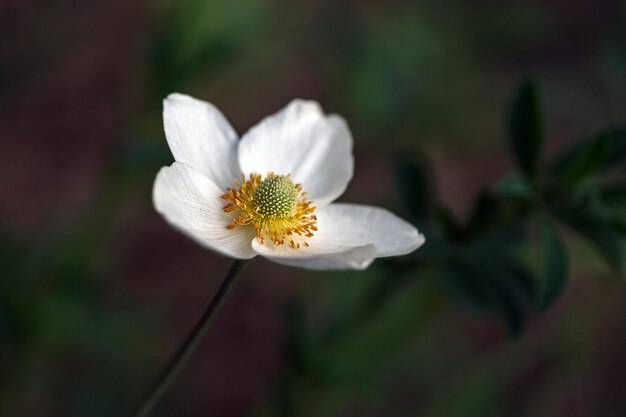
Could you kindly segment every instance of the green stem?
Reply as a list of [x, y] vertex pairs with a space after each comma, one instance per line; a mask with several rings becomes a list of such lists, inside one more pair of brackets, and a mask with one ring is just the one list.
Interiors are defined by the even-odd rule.
[[236, 260], [231, 267], [226, 276], [204, 313], [187, 338], [157, 377], [142, 399], [128, 416], [131, 417], [144, 417], [148, 416], [150, 412], [172, 383], [175, 378], [197, 347], [199, 343], [210, 326], [217, 312], [223, 303], [236, 281], [239, 274], [246, 262], [243, 260]]

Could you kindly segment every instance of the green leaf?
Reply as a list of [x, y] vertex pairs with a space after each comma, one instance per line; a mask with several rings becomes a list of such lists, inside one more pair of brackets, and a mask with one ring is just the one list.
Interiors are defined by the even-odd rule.
[[500, 202], [493, 197], [488, 191], [482, 190], [476, 195], [471, 214], [463, 231], [463, 238], [465, 239], [483, 234], [488, 229], [496, 223], [498, 219], [498, 210]]
[[543, 259], [539, 305], [543, 310], [553, 304], [553, 303], [562, 292], [567, 282], [569, 267], [568, 255], [564, 246], [546, 219], [541, 226], [541, 244]]
[[451, 239], [455, 239], [462, 235], [463, 229], [461, 225], [458, 221], [454, 215], [448, 208], [443, 206], [436, 207], [435, 213], [438, 224], [444, 237]]
[[556, 184], [563, 187], [573, 187], [590, 175], [594, 173], [604, 165], [609, 148], [610, 138], [608, 132], [602, 132], [583, 144], [574, 147], [571, 151], [567, 152], [555, 162], [552, 172], [555, 177]]
[[623, 161], [626, 157], [626, 127], [611, 127], [603, 130], [597, 133], [590, 138], [576, 143], [568, 148], [563, 154], [554, 161], [550, 168], [550, 172], [554, 175], [563, 175], [564, 171], [571, 170], [574, 175], [578, 169], [584, 174], [593, 171], [599, 171], [609, 169]]
[[457, 295], [479, 309], [491, 312], [498, 316], [504, 323], [511, 334], [516, 335], [522, 331], [525, 321], [525, 311], [529, 307], [534, 291], [531, 278], [519, 262], [503, 254], [497, 253], [487, 258], [483, 256], [461, 257], [453, 258], [446, 262], [444, 269], [446, 276], [453, 287]]
[[560, 207], [555, 210], [556, 217], [576, 230], [590, 241], [594, 247], [599, 253], [609, 264], [613, 268], [619, 272], [623, 271], [624, 257], [624, 240], [620, 233], [608, 227], [606, 219], [592, 211], [590, 207], [582, 206], [574, 207]]
[[527, 79], [521, 85], [516, 93], [510, 107], [507, 123], [507, 129], [511, 146], [519, 166], [523, 173], [530, 178], [533, 178], [536, 172], [540, 152], [543, 139], [544, 128], [543, 123], [543, 116], [539, 91], [538, 87], [534, 81]]
[[626, 183], [612, 183], [594, 187], [597, 202], [596, 204], [604, 214], [607, 226], [611, 229], [621, 234], [626, 240]]
[[498, 182], [495, 188], [494, 193], [497, 197], [515, 198], [527, 200], [533, 200], [535, 196], [535, 193], [532, 187], [526, 179], [516, 174], [512, 174], [507, 176]]
[[397, 166], [397, 178], [401, 196], [407, 208], [408, 213], [417, 220], [421, 221], [428, 217], [432, 209], [432, 204], [435, 200], [434, 195], [434, 188], [432, 182], [432, 168], [425, 158], [421, 157], [413, 158], [402, 156], [397, 159], [396, 168]]
[[615, 184], [609, 184], [599, 187], [599, 193], [601, 200], [605, 203], [610, 206], [616, 206], [626, 208], [626, 183], [619, 183]]

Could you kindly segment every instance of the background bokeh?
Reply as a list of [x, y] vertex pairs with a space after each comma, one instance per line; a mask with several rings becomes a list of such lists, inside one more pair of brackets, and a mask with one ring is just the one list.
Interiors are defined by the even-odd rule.
[[[347, 119], [355, 139], [356, 172], [343, 201], [380, 205], [406, 215], [395, 172], [398, 155], [419, 157], [433, 179], [438, 197], [461, 220], [468, 216], [476, 193], [513, 169], [514, 162], [503, 138], [505, 108], [521, 78], [532, 74], [542, 88], [547, 124], [547, 156], [602, 126], [624, 121], [626, 114], [626, 5], [618, 0], [483, 1], [303, 1], [269, 0], [207, 1], [4, 1], [0, 3], [0, 416], [123, 416], [197, 320], [232, 261], [200, 248], [168, 226], [151, 205], [151, 184], [158, 169], [173, 162], [162, 131], [161, 99], [173, 91], [184, 92], [217, 104], [240, 134], [296, 97], [311, 98]], [[626, 416], [626, 298], [624, 281], [565, 227], [560, 232], [572, 256], [571, 275], [562, 297], [547, 311], [530, 314], [523, 330], [511, 332], [497, 316], [475, 308], [456, 294], [436, 269], [396, 270], [379, 261], [364, 272], [322, 273], [283, 267], [257, 258], [249, 265], [204, 342], [152, 415], [156, 416]], [[365, 315], [359, 309], [373, 282], [403, 280]], [[523, 256], [533, 261], [538, 251], [531, 243]]]

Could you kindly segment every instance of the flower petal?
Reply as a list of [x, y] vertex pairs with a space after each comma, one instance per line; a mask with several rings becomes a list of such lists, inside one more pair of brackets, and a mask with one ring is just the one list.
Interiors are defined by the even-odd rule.
[[309, 247], [301, 247], [295, 250], [287, 245], [276, 246], [270, 243], [262, 244], [255, 238], [252, 242], [253, 249], [259, 254], [277, 263], [292, 266], [315, 270], [340, 270], [351, 269], [360, 270], [364, 269], [371, 264], [375, 257], [375, 249], [374, 245], [368, 245], [353, 247], [337, 245], [327, 242], [327, 245], [317, 245], [319, 239]]
[[211, 104], [179, 93], [169, 94], [163, 103], [163, 114], [165, 134], [171, 151], [176, 161], [186, 164], [194, 168], [209, 178], [221, 189], [232, 186], [233, 180], [241, 177], [237, 156], [238, 136], [221, 112]]
[[310, 247], [302, 246], [298, 249], [293, 249], [286, 245], [275, 246], [270, 243], [260, 244], [256, 238], [252, 243], [253, 249], [261, 255], [279, 263], [313, 269], [364, 269], [377, 257], [394, 256], [410, 253], [424, 243], [425, 239], [412, 225], [384, 209], [370, 206], [336, 203], [318, 210], [318, 230], [314, 236], [306, 241]]
[[344, 192], [353, 174], [352, 137], [345, 121], [338, 115], [324, 115], [320, 106], [315, 102], [296, 99], [275, 115], [267, 117], [243, 136], [239, 146], [239, 162], [243, 174], [258, 173], [263, 175], [270, 171], [285, 175], [291, 173], [294, 182], [303, 184], [303, 190], [307, 192], [310, 199], [319, 207], [329, 204]]
[[349, 245], [358, 245], [373, 244], [376, 249], [376, 257], [383, 257], [403, 255], [412, 252], [425, 242], [425, 238], [414, 226], [385, 209], [377, 207], [356, 204], [336, 203], [318, 210], [318, 234], [326, 239], [331, 239], [337, 243]]
[[255, 257], [256, 253], [252, 250], [251, 243], [254, 233], [251, 229], [238, 227], [230, 231], [226, 227], [233, 217], [222, 210], [223, 201], [220, 197], [222, 192], [211, 180], [189, 165], [176, 162], [169, 167], [163, 167], [157, 175], [153, 190], [153, 202], [156, 209], [173, 226], [196, 241], [203, 246], [229, 256], [244, 259]]

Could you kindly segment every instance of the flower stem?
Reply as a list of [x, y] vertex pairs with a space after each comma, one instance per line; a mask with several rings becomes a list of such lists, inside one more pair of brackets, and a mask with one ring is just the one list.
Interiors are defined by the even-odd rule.
[[162, 370], [140, 401], [129, 415], [129, 417], [147, 417], [152, 409], [167, 390], [175, 378], [197, 347], [202, 338], [210, 326], [217, 312], [223, 303], [236, 281], [239, 274], [246, 262], [245, 260], [236, 260], [231, 267], [216, 293], [210, 302], [202, 316], [189, 335], [166, 366]]

